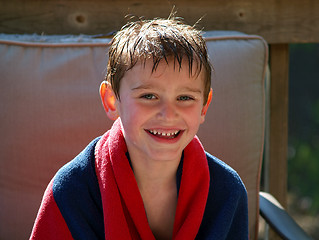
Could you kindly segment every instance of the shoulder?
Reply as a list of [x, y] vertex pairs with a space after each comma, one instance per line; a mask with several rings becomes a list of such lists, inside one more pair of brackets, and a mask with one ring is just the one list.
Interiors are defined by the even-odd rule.
[[214, 156], [206, 152], [206, 155], [208, 163], [210, 174], [210, 176], [211, 188], [213, 185], [215, 190], [221, 190], [222, 192], [231, 189], [233, 193], [235, 193], [233, 191], [246, 192], [246, 190], [244, 184], [241, 179], [238, 173], [231, 167], [221, 160]]
[[210, 174], [210, 184], [208, 197], [204, 214], [201, 226], [196, 239], [248, 239], [248, 219], [247, 196], [246, 188], [237, 172], [224, 162], [213, 156], [208, 153], [206, 153]]
[[238, 173], [231, 167], [221, 160], [215, 157], [208, 153], [206, 153], [210, 174], [210, 187], [209, 191], [208, 202], [213, 200], [215, 203], [222, 204], [230, 201], [234, 203], [238, 201], [245, 200], [247, 197], [247, 192], [244, 184]]
[[62, 191], [68, 190], [72, 191], [74, 186], [78, 186], [80, 182], [83, 182], [88, 180], [92, 180], [91, 178], [95, 176], [94, 163], [94, 154], [95, 146], [99, 138], [96, 138], [88, 144], [84, 150], [80, 153], [71, 161], [62, 167], [56, 174], [54, 178], [53, 187], [55, 195]]
[[[97, 178], [95, 171], [95, 158], [94, 154], [95, 150], [95, 146], [99, 139], [100, 138], [96, 138], [77, 156], [70, 162], [61, 168], [54, 177], [52, 189], [54, 199], [71, 233], [74, 238], [92, 239], [97, 234], [103, 238], [104, 233], [103, 216], [101, 195]], [[87, 223], [91, 223], [95, 221], [94, 225]]]

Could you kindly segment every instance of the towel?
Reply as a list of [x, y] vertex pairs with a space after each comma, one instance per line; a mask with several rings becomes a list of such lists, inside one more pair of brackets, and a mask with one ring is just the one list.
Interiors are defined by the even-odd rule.
[[[91, 141], [84, 150], [57, 172], [46, 189], [31, 235], [30, 239], [49, 240], [61, 239], [66, 240], [77, 239], [141, 239], [146, 240], [155, 239], [148, 224], [143, 202], [139, 192], [129, 160], [126, 146], [121, 127], [120, 120], [117, 120], [112, 128], [106, 134]], [[177, 171], [176, 182], [178, 193], [178, 200], [172, 239], [192, 240], [225, 239], [248, 239], [248, 218], [247, 193], [245, 187], [238, 174], [231, 168], [216, 157], [204, 152], [199, 140], [195, 137], [184, 150], [182, 159]]]
[[[113, 125], [110, 131], [103, 135], [97, 144], [95, 150], [95, 163], [97, 176], [100, 188], [103, 208], [105, 235], [105, 239], [155, 239], [149, 226], [142, 199], [131, 167], [126, 155], [127, 149], [120, 120], [118, 118]], [[184, 150], [184, 154], [182, 174], [175, 217], [173, 232], [173, 239], [195, 239], [201, 223], [205, 209], [209, 188], [210, 177], [206, 154], [198, 138], [195, 137]]]

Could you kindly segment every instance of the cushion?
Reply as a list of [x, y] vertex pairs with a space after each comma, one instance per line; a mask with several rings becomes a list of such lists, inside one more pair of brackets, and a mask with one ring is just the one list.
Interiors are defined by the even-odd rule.
[[[105, 132], [113, 124], [105, 115], [98, 93], [99, 86], [104, 77], [107, 63], [107, 45], [111, 39], [99, 39], [89, 36], [60, 36], [14, 35], [0, 34], [0, 72], [1, 80], [0, 109], [1, 113], [0, 122], [1, 133], [0, 148], [0, 224], [0, 239], [27, 239], [30, 234], [45, 188], [58, 169], [79, 153], [91, 140]], [[214, 68], [212, 84], [214, 90], [213, 99], [205, 121], [198, 134], [206, 150], [226, 162], [238, 171], [248, 189], [249, 205], [250, 236], [254, 239], [258, 225], [258, 197], [260, 172], [264, 138], [265, 96], [264, 83], [267, 60], [267, 46], [262, 38], [235, 32], [223, 32], [216, 31], [205, 33], [210, 57]]]

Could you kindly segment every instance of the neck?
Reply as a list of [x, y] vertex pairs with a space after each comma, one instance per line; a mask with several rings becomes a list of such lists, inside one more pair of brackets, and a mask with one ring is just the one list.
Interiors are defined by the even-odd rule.
[[149, 225], [156, 239], [172, 239], [174, 222], [177, 203], [177, 195], [176, 176], [177, 170], [180, 160], [172, 161], [143, 161], [136, 159], [131, 159], [134, 173], [144, 205]]
[[178, 166], [179, 166], [180, 160], [172, 161], [161, 161], [143, 160], [134, 158], [131, 159], [135, 177], [139, 188], [141, 192], [145, 190], [150, 191], [152, 188], [154, 191], [174, 185], [176, 185], [176, 174]]

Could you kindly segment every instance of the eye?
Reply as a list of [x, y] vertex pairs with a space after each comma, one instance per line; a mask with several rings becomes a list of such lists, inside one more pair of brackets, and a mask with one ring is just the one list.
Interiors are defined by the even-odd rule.
[[194, 100], [194, 98], [186, 95], [185, 96], [183, 95], [184, 96], [179, 96], [177, 100], [182, 101]]
[[145, 94], [140, 97], [148, 100], [156, 99], [156, 96], [153, 94]]

